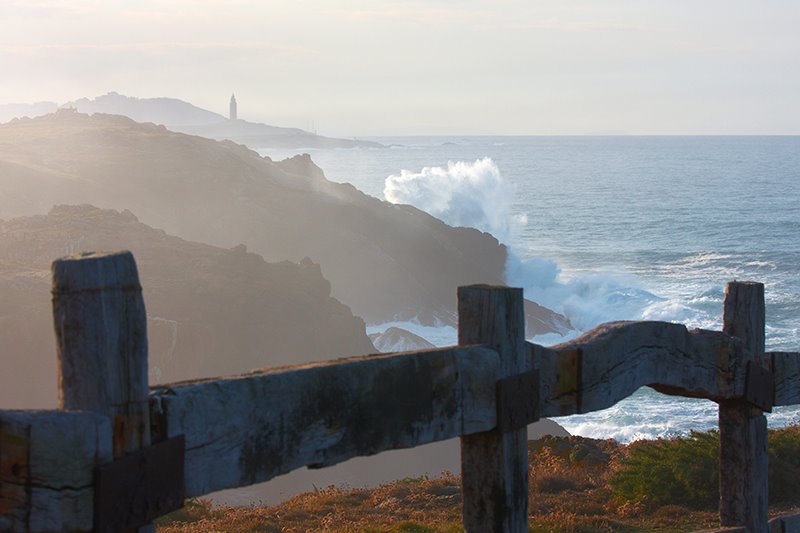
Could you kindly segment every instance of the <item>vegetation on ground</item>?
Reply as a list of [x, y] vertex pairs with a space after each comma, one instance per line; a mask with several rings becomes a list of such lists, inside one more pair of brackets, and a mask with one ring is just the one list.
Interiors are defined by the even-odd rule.
[[[679, 438], [637, 442], [629, 445], [620, 445], [612, 440], [598, 440], [579, 437], [547, 437], [529, 442], [530, 531], [539, 533], [556, 532], [592, 533], [609, 532], [678, 532], [717, 527], [719, 433], [710, 431]], [[331, 487], [302, 494], [274, 507], [214, 507], [206, 500], [191, 500], [185, 508], [159, 520], [157, 525], [159, 533], [210, 532], [243, 532], [288, 533], [316, 531], [335, 533], [462, 533], [460, 478], [446, 471], [434, 478], [409, 478], [392, 482], [374, 489]], [[800, 504], [800, 427], [770, 431], [770, 483], [771, 513], [784, 512]]]
[[[609, 478], [609, 483], [615, 496], [628, 501], [648, 501], [655, 505], [680, 505], [695, 509], [716, 509], [719, 499], [719, 435], [717, 430], [706, 432], [693, 432], [687, 437], [636, 442], [628, 446], [621, 462]], [[769, 430], [769, 497], [772, 504], [795, 504], [800, 503], [800, 448], [800, 426]]]

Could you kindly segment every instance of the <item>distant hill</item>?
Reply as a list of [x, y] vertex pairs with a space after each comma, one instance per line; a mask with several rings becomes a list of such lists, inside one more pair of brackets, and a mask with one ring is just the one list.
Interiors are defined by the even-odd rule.
[[[54, 114], [0, 125], [0, 219], [46, 212], [54, 204], [89, 204], [121, 210], [130, 208], [142, 222], [183, 238], [227, 248], [243, 243], [269, 261], [289, 260], [297, 263], [306, 257], [321, 265], [323, 274], [332, 284], [332, 295], [370, 323], [415, 319], [424, 324], [455, 324], [456, 287], [474, 283], [503, 284], [507, 249], [492, 236], [471, 228], [455, 228], [411, 206], [391, 204], [369, 196], [349, 185], [330, 182], [307, 155], [276, 162], [237, 144], [181, 134], [150, 124], [140, 124], [119, 115], [89, 115], [63, 110]], [[569, 330], [568, 319], [547, 309], [529, 306], [528, 334]]]
[[250, 122], [240, 119], [233, 121], [227, 120], [223, 122], [205, 125], [176, 127], [169, 129], [219, 140], [228, 139], [255, 149], [274, 148], [298, 149], [363, 148], [385, 148], [380, 144], [375, 142], [325, 137], [295, 128], [285, 128]]
[[156, 98], [137, 98], [111, 92], [92, 99], [84, 98], [62, 104], [62, 108], [73, 108], [82, 113], [92, 114], [97, 113], [124, 115], [138, 122], [149, 122], [163, 125], [173, 131], [197, 135], [218, 140], [228, 139], [255, 149], [270, 148], [330, 148], [381, 147], [379, 143], [325, 137], [296, 128], [279, 127], [242, 120], [229, 120], [226, 116], [203, 109], [179, 99], [162, 97]]
[[164, 125], [170, 129], [192, 126], [208, 125], [228, 121], [227, 117], [198, 107], [194, 105], [176, 98], [161, 97], [153, 98], [138, 98], [121, 95], [115, 92], [111, 92], [93, 99], [83, 98], [65, 103], [60, 107], [72, 107], [82, 113], [92, 114], [99, 113], [124, 115], [138, 122], [150, 122]]
[[27, 117], [31, 118], [55, 112], [58, 108], [58, 104], [54, 102], [45, 101], [31, 104], [27, 103], [0, 104], [0, 123], [4, 123], [16, 118]]
[[330, 297], [330, 284], [322, 277], [319, 265], [311, 261], [271, 263], [239, 246], [229, 250], [184, 240], [145, 225], [129, 211], [118, 212], [86, 205], [54, 207], [48, 214], [0, 221], [0, 340], [4, 371], [0, 373], [0, 404], [5, 408], [53, 407], [56, 403], [56, 362], [50, 294], [50, 262], [63, 255], [82, 251], [131, 249], [139, 269], [148, 318], [150, 383], [155, 383], [246, 372], [253, 369], [375, 352], [361, 319], [354, 317], [348, 307]]
[[162, 125], [173, 131], [197, 135], [217, 140], [230, 140], [257, 149], [279, 148], [283, 149], [322, 148], [383, 148], [376, 142], [326, 137], [297, 128], [274, 126], [240, 119], [231, 121], [225, 116], [196, 106], [180, 99], [166, 97], [138, 98], [110, 92], [93, 98], [82, 98], [59, 105], [54, 102], [0, 104], [0, 124], [23, 117], [33, 118], [54, 112], [59, 109], [73, 109], [86, 114], [112, 114], [125, 116], [138, 122]]

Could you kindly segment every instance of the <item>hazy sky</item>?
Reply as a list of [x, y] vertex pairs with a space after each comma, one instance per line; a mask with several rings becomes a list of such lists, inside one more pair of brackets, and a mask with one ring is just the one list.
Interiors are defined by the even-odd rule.
[[240, 118], [308, 128], [314, 123], [320, 133], [348, 136], [399, 134], [571, 134], [614, 132], [641, 134], [800, 134], [800, 0], [640, 0], [618, 1], [457, 0], [279, 1], [205, 0], [119, 2], [111, 0], [0, 0], [0, 103], [67, 100], [114, 91], [133, 96], [174, 96], [225, 114], [231, 91], [237, 94]]

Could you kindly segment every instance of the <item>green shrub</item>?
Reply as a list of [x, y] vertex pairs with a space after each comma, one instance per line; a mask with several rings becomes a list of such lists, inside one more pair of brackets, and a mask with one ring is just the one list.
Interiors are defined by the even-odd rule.
[[[615, 495], [629, 501], [648, 501], [657, 505], [683, 505], [691, 508], [712, 510], [717, 508], [719, 499], [719, 433], [715, 430], [707, 432], [691, 432], [688, 437], [637, 442], [630, 445], [627, 456], [622, 460], [619, 468], [610, 478], [609, 483]], [[800, 477], [800, 427], [769, 430], [769, 502], [795, 504], [800, 502], [800, 486], [797, 482]]]
[[769, 431], [769, 499], [771, 503], [780, 503], [797, 504], [800, 500], [800, 454], [800, 427], [790, 427]]
[[704, 433], [693, 432], [687, 437], [649, 441], [641, 441], [630, 445], [627, 456], [623, 460], [618, 471], [611, 476], [609, 483], [615, 495], [630, 501], [648, 500], [657, 505], [675, 504], [696, 508], [715, 508], [718, 502], [719, 456], [718, 431]]

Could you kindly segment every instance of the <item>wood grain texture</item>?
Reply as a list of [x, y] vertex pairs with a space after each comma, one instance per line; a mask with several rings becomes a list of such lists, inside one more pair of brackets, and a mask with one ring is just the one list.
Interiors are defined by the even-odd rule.
[[726, 289], [723, 332], [689, 330], [681, 325], [662, 322], [619, 322], [604, 324], [574, 340], [548, 348], [525, 342], [522, 290], [478, 285], [459, 288], [459, 347], [353, 358], [258, 371], [243, 376], [164, 385], [148, 393], [146, 319], [136, 266], [130, 252], [114, 254], [89, 254], [57, 260], [53, 265], [53, 305], [60, 366], [59, 389], [61, 409], [81, 409], [88, 412], [0, 411], [0, 531], [90, 531], [93, 526], [93, 474], [95, 466], [150, 444], [152, 426], [157, 439], [186, 435], [185, 480], [187, 497], [262, 482], [303, 466], [324, 467], [352, 458], [461, 436], [464, 529], [470, 532], [527, 532], [527, 454], [525, 429], [503, 432], [497, 430], [497, 381], [538, 368], [541, 377], [538, 387], [540, 416], [560, 416], [606, 409], [646, 384], [668, 394], [714, 399], [720, 403], [720, 518], [722, 526], [738, 526], [757, 533], [767, 532], [767, 434], [764, 413], [743, 401], [747, 362], [752, 361], [774, 372], [776, 405], [800, 404], [800, 353], [764, 353], [764, 293], [762, 284], [733, 282]]
[[95, 466], [110, 461], [112, 457], [111, 423], [107, 417], [89, 412], [35, 411], [0, 411], [0, 531], [9, 532], [93, 531], [93, 478]]
[[800, 353], [796, 352], [767, 352], [767, 360], [771, 362], [774, 381], [774, 405], [779, 406], [793, 405], [800, 404]]
[[[490, 532], [520, 533], [527, 532], [528, 486], [528, 468], [526, 438], [526, 428], [507, 432], [489, 431], [461, 438], [463, 514], [464, 527], [467, 532], [485, 533]], [[483, 344], [498, 352], [500, 359], [499, 379], [532, 369], [532, 362], [527, 353], [524, 337], [525, 329], [522, 289], [478, 285], [458, 288], [458, 311], [459, 319], [458, 340], [460, 345], [476, 343]]]
[[150, 445], [149, 428], [146, 316], [135, 260], [130, 252], [109, 253], [90, 253], [62, 258], [53, 262], [53, 306], [59, 365], [59, 402], [62, 409], [89, 410], [105, 414], [114, 421], [115, 457]]
[[356, 456], [370, 455], [391, 449], [406, 448], [490, 429], [496, 425], [495, 385], [499, 369], [498, 354], [484, 347], [462, 347], [398, 354], [361, 357], [264, 371], [234, 378], [176, 384], [153, 390], [151, 397], [154, 422], [164, 437], [186, 434], [185, 477], [187, 498], [227, 488], [262, 482], [304, 466], [329, 466]]
[[683, 325], [661, 322], [615, 322], [604, 324], [571, 341], [548, 348], [528, 343], [529, 356], [540, 371], [541, 378], [540, 395], [541, 417], [560, 416], [595, 411], [607, 408], [630, 395], [642, 386], [651, 386], [667, 394], [713, 399], [740, 397], [744, 392], [745, 372], [740, 360], [742, 345], [740, 340], [720, 332], [701, 330], [689, 330]]
[[[59, 403], [61, 408], [89, 410], [107, 415], [113, 422], [113, 443], [114, 457], [119, 458], [151, 445], [149, 413], [147, 319], [136, 263], [130, 251], [113, 253], [84, 253], [59, 259], [53, 262], [53, 311], [59, 362]], [[138, 533], [151, 533], [155, 530], [151, 524], [138, 527]]]
[[[725, 400], [720, 402], [719, 413], [720, 448], [720, 522], [722, 526], [745, 526], [750, 533], [767, 533], [768, 481], [767, 422], [761, 410], [742, 400]], [[748, 282], [730, 282], [726, 287], [723, 315], [723, 333], [741, 338], [743, 343], [742, 366], [749, 360], [767, 367], [769, 363], [765, 355], [765, 312], [763, 284]]]

